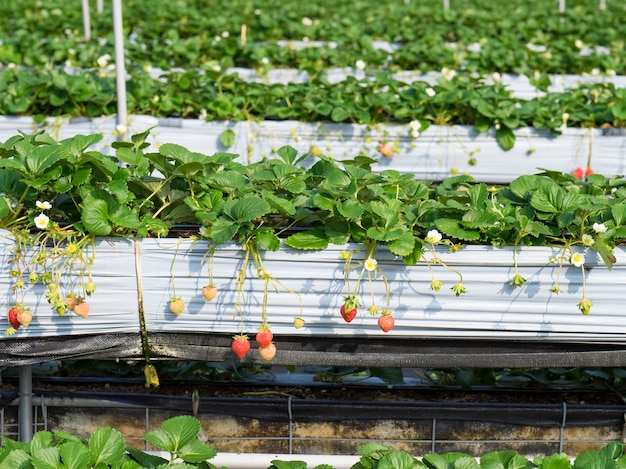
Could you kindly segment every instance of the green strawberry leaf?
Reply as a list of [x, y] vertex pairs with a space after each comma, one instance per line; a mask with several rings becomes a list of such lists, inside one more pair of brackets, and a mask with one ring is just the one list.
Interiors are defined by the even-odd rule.
[[386, 243], [385, 245], [394, 255], [404, 257], [409, 255], [413, 252], [416, 242], [414, 236], [409, 232], [404, 232], [401, 236], [394, 240]]
[[221, 143], [224, 147], [229, 148], [233, 146], [234, 145], [236, 136], [234, 131], [231, 129], [227, 129], [223, 131], [219, 134], [219, 139]]
[[271, 208], [270, 204], [259, 196], [252, 195], [248, 195], [240, 199], [230, 200], [224, 203], [223, 211], [234, 221], [238, 223], [248, 222], [255, 219], [263, 216], [270, 212]]
[[260, 249], [272, 251], [278, 251], [280, 248], [280, 241], [278, 237], [271, 231], [264, 231], [257, 234], [256, 237], [257, 244]]
[[183, 446], [178, 451], [178, 456], [184, 461], [192, 463], [199, 463], [215, 457], [217, 453], [215, 449], [204, 443], [194, 438]]
[[316, 250], [324, 249], [328, 247], [329, 242], [324, 232], [320, 228], [315, 230], [310, 230], [297, 233], [289, 236], [284, 240], [285, 244], [295, 249]]
[[110, 234], [112, 230], [112, 225], [109, 221], [108, 210], [108, 205], [104, 200], [98, 199], [93, 199], [86, 203], [82, 211], [81, 220], [88, 232], [97, 236], [106, 236]]
[[341, 215], [347, 218], [352, 219], [357, 219], [361, 217], [363, 213], [363, 208], [361, 204], [358, 200], [354, 199], [350, 199], [343, 201], [337, 201], [336, 204], [337, 209]]
[[435, 225], [441, 233], [451, 238], [466, 241], [474, 241], [480, 239], [480, 233], [475, 230], [468, 230], [461, 227], [458, 220], [447, 218], [435, 219]]
[[124, 456], [126, 447], [124, 438], [120, 432], [112, 428], [105, 427], [96, 430], [92, 434], [89, 440], [89, 451], [95, 461], [95, 465], [100, 463], [111, 464], [121, 460]]
[[[60, 457], [63, 462], [64, 469], [82, 469], [88, 467], [92, 467], [91, 460], [92, 462], [92, 456], [89, 450], [81, 442], [69, 441], [62, 444], [59, 448]], [[107, 459], [106, 463], [111, 464], [120, 460], [123, 455], [114, 455], [111, 459]]]
[[502, 124], [499, 129], [496, 130], [496, 139], [499, 145], [503, 150], [508, 151], [514, 147], [516, 138], [512, 130], [508, 127]]
[[418, 466], [418, 461], [412, 456], [406, 452], [402, 451], [391, 451], [382, 458], [377, 465], [377, 469], [416, 469]]

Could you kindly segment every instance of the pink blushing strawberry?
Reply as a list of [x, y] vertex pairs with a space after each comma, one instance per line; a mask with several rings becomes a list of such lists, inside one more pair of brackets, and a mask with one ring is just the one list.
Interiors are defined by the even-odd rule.
[[274, 343], [271, 343], [267, 346], [259, 349], [259, 353], [262, 358], [267, 361], [271, 361], [274, 357], [276, 354], [276, 347]]
[[209, 302], [213, 300], [216, 297], [217, 293], [217, 289], [215, 286], [211, 285], [207, 285], [202, 288], [202, 295], [205, 300], [205, 301]]
[[170, 300], [169, 307], [170, 311], [177, 316], [178, 316], [183, 313], [185, 307], [185, 303], [184, 302], [181, 298], [177, 297], [172, 297]]
[[90, 307], [89, 303], [85, 301], [82, 297], [78, 297], [75, 305], [73, 310], [75, 314], [79, 316], [84, 318], [88, 317], [90, 311]]
[[26, 327], [31, 323], [32, 319], [32, 312], [27, 308], [23, 308], [23, 307], [18, 309], [17, 318], [18, 322], [24, 327]]
[[395, 324], [395, 320], [390, 311], [384, 311], [378, 320], [378, 324], [382, 331], [386, 333], [387, 332], [388, 332], [393, 328]]
[[386, 142], [382, 141], [384, 142], [381, 142], [378, 148], [378, 151], [385, 157], [389, 159], [392, 155], [392, 149], [390, 145]]

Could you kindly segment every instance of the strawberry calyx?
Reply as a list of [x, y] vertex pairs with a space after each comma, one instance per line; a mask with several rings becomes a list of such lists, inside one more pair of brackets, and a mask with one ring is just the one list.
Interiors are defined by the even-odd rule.
[[346, 295], [348, 296], [344, 296], [344, 307], [346, 311], [350, 311], [356, 308], [360, 307], [360, 303], [358, 299], [355, 295]]

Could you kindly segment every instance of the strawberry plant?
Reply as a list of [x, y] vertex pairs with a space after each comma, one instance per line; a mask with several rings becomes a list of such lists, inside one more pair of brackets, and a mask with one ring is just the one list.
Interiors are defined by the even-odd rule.
[[178, 466], [206, 468], [214, 467], [207, 461], [216, 456], [216, 451], [211, 447], [197, 438], [201, 428], [200, 422], [192, 416], [179, 416], [164, 421], [159, 429], [152, 430], [144, 434], [145, 440], [161, 451], [169, 455], [169, 459], [132, 448], [127, 447], [123, 436], [119, 431], [109, 427], [99, 428], [85, 439], [62, 431], [53, 432], [38, 431], [29, 443], [19, 442], [4, 437], [0, 451], [0, 463], [4, 467], [92, 467], [107, 468], [122, 467], [130, 469], [153, 467]]
[[[41, 134], [17, 137], [0, 146], [0, 178], [9, 182], [0, 200], [0, 225], [14, 242], [9, 251], [12, 284], [9, 303], [28, 305], [28, 292], [33, 284], [45, 284], [45, 297], [59, 315], [76, 309], [79, 299], [99, 294], [91, 274], [97, 236], [139, 237], [166, 236], [176, 224], [192, 223], [194, 242], [207, 242], [205, 262], [208, 258], [210, 296], [214, 294], [212, 258], [216, 247], [233, 242], [244, 252], [242, 267], [234, 274], [236, 297], [234, 317], [240, 320], [240, 334], [246, 334], [247, 281], [251, 271], [263, 287], [260, 329], [269, 329], [268, 300], [271, 290], [288, 292], [299, 299], [301, 311], [295, 314], [294, 328], [303, 327], [300, 294], [266, 270], [263, 254], [287, 247], [298, 250], [322, 251], [331, 245], [356, 244], [356, 248], [342, 252], [344, 287], [337, 306], [351, 322], [360, 305], [375, 316], [389, 310], [390, 293], [383, 262], [377, 261], [377, 252], [383, 248], [408, 265], [423, 264], [432, 277], [430, 288], [434, 293], [448, 287], [457, 297], [467, 292], [461, 272], [446, 265], [441, 255], [445, 248], [454, 253], [468, 243], [518, 247], [536, 245], [558, 246], [561, 253], [552, 260], [561, 270], [572, 265], [586, 274], [583, 251], [596, 251], [608, 269], [616, 262], [612, 249], [626, 237], [623, 226], [626, 220], [624, 178], [589, 174], [582, 180], [568, 174], [550, 171], [518, 177], [508, 185], [489, 186], [466, 175], [452, 176], [435, 185], [392, 170], [376, 173], [370, 168], [374, 160], [362, 155], [339, 162], [320, 153], [309, 168], [299, 164], [311, 154], [299, 155], [291, 146], [277, 149], [277, 157], [242, 166], [232, 154], [201, 155], [174, 144], [164, 144], [154, 153], [146, 153], [145, 132], [115, 145], [114, 156], [87, 150], [100, 136], [78, 136], [58, 143]], [[583, 291], [577, 307], [584, 315], [592, 312], [593, 300]], [[452, 271], [459, 280], [446, 286], [438, 277], [441, 268]], [[509, 281], [513, 287], [524, 288], [526, 281], [515, 269]], [[171, 273], [172, 298], [179, 298], [174, 287], [174, 256]], [[184, 309], [185, 299], [174, 302], [175, 312]], [[558, 274], [551, 291], [560, 292]], [[204, 281], [197, 290], [201, 297]], [[122, 168], [115, 161], [125, 161]]]
[[[133, 37], [127, 44], [127, 59], [134, 70], [149, 66], [165, 70], [197, 64], [205, 64], [215, 67], [248, 67], [264, 71], [272, 67], [293, 67], [313, 73], [333, 67], [354, 67], [358, 57], [369, 69], [440, 70], [444, 67], [486, 73], [494, 71], [530, 74], [536, 71], [555, 73], [591, 73], [593, 69], [624, 71], [624, 51], [619, 38], [623, 29], [619, 6], [600, 11], [595, 3], [584, 3], [568, 8], [565, 14], [557, 14], [557, 5], [548, 2], [540, 8], [516, 8], [516, 4], [499, 5], [494, 10], [492, 1], [453, 4], [444, 15], [440, 4], [391, 4], [369, 1], [346, 5], [326, 1], [302, 5], [283, 1], [273, 4], [272, 12], [262, 8], [257, 9], [243, 0], [232, 2], [221, 1], [212, 6], [224, 14], [215, 19], [211, 7], [201, 4], [188, 4], [176, 7], [163, 0], [125, 4], [124, 27]], [[80, 11], [68, 11], [61, 0], [56, 0], [41, 6], [34, 0], [25, 0], [16, 5], [1, 5], [0, 31], [12, 32], [4, 35], [0, 63], [42, 67], [48, 64], [76, 68], [92, 68], [104, 73], [110, 72], [109, 65], [103, 58], [114, 54], [110, 8], [94, 19], [94, 33], [99, 41], [84, 41]], [[247, 25], [247, 33], [242, 36], [242, 24]], [[194, 17], [195, 21], [180, 21], [186, 17]], [[537, 23], [543, 26], [537, 33]], [[63, 100], [63, 92], [56, 99]]]

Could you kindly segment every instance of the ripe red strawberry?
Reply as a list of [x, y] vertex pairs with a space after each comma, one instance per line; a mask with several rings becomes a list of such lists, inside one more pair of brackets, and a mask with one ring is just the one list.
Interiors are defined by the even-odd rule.
[[276, 354], [276, 347], [274, 343], [271, 343], [267, 346], [259, 349], [259, 353], [262, 358], [267, 361], [271, 361], [274, 357]]
[[239, 335], [232, 338], [234, 339], [231, 345], [231, 347], [235, 354], [242, 360], [250, 349], [250, 343], [248, 337], [245, 335]]
[[16, 307], [12, 307], [8, 312], [8, 321], [13, 329], [18, 330], [21, 325], [17, 317], [19, 310], [20, 309]]
[[299, 317], [298, 317], [294, 319], [293, 324], [296, 329], [299, 329], [303, 327], [305, 323], [305, 321], [303, 318]]
[[350, 322], [356, 317], [357, 312], [358, 312], [356, 307], [349, 309], [348, 310], [346, 304], [343, 304], [340, 308], [340, 312], [344, 320], [349, 323]]
[[586, 171], [585, 172], [585, 176], [588, 176], [594, 174], [594, 172], [592, 168], [591, 167], [587, 167]]
[[89, 303], [85, 301], [82, 297], [78, 297], [73, 309], [74, 313], [81, 317], [85, 318], [89, 315], [90, 307]]
[[207, 302], [211, 301], [216, 297], [217, 293], [217, 289], [215, 286], [211, 285], [207, 285], [202, 288], [202, 295]]
[[344, 298], [344, 304], [340, 308], [340, 312], [344, 320], [349, 323], [354, 319], [357, 313], [357, 309], [360, 305], [358, 301], [354, 295], [350, 295], [345, 297]]
[[30, 309], [22, 307], [18, 309], [17, 318], [17, 320], [22, 326], [27, 327], [30, 323], [32, 320], [32, 313]]
[[262, 325], [260, 330], [257, 334], [255, 338], [256, 341], [262, 349], [269, 346], [273, 338], [273, 334], [271, 330], [266, 325]]
[[382, 313], [378, 320], [378, 324], [382, 331], [384, 332], [388, 332], [393, 328], [395, 324], [395, 320], [390, 311], [387, 310]]
[[170, 300], [169, 307], [170, 311], [177, 316], [179, 316], [184, 311], [185, 305], [184, 301], [179, 297], [172, 297]]
[[584, 176], [584, 172], [582, 168], [581, 167], [577, 167], [572, 173], [572, 175], [576, 178], [580, 180], [582, 180]]

